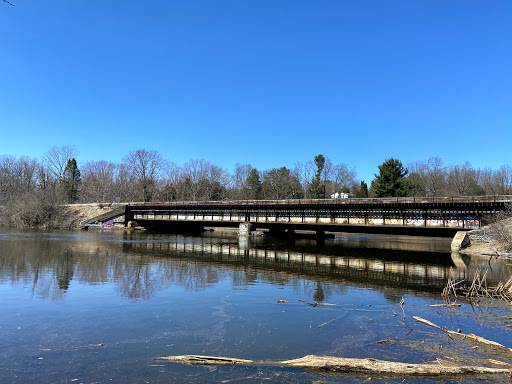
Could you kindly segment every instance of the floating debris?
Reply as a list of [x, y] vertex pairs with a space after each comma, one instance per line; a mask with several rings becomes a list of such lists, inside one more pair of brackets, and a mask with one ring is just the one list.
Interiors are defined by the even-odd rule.
[[387, 361], [368, 358], [361, 359], [310, 355], [296, 359], [273, 362], [267, 362], [233, 358], [195, 355], [184, 355], [178, 356], [160, 357], [156, 359], [186, 364], [197, 365], [225, 365], [258, 364], [272, 364], [304, 369], [316, 372], [330, 372], [359, 375], [377, 375], [381, 377], [437, 377], [487, 375], [491, 374], [510, 375], [511, 370], [503, 368], [494, 368], [474, 366], [463, 366], [444, 361], [445, 362], [436, 361], [417, 364]]
[[455, 331], [449, 330], [446, 328], [441, 327], [425, 319], [413, 315], [413, 320], [420, 323], [437, 329], [447, 333], [452, 336], [455, 336], [461, 339], [471, 341], [501, 350], [505, 352], [512, 352], [512, 349], [508, 348], [503, 345], [498, 343], [481, 337], [473, 334], [464, 334], [461, 330]]

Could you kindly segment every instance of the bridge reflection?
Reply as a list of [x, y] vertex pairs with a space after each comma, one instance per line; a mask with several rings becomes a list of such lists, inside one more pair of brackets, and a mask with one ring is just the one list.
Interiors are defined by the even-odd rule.
[[371, 288], [392, 296], [406, 289], [423, 293], [432, 292], [437, 298], [449, 275], [457, 279], [472, 278], [477, 268], [487, 272], [488, 283], [495, 286], [498, 281], [506, 281], [512, 273], [512, 266], [500, 260], [450, 257], [442, 239], [435, 240], [422, 238], [395, 238], [386, 242], [383, 236], [347, 235], [319, 246], [314, 240], [298, 240], [292, 243], [272, 238], [219, 237], [214, 233], [200, 237], [132, 232], [94, 231], [75, 233], [45, 233], [27, 232], [10, 234], [2, 242], [2, 262], [0, 266], [0, 286], [10, 285], [23, 286], [41, 299], [65, 299], [66, 292], [80, 290], [82, 286], [111, 284], [121, 296], [133, 299], [149, 299], [157, 292], [173, 286], [192, 291], [212, 288], [220, 283], [232, 285], [234, 289], [245, 289], [251, 285], [262, 283], [293, 287], [300, 295], [319, 301], [334, 294], [342, 294], [352, 287]]
[[459, 259], [453, 261], [448, 253], [414, 252], [399, 250], [348, 248], [343, 246], [323, 248], [318, 252], [327, 251], [328, 255], [312, 251], [313, 248], [306, 245], [277, 247], [266, 244], [255, 245], [247, 238], [241, 237], [230, 240], [218, 238], [191, 238], [177, 235], [165, 241], [131, 242], [123, 244], [123, 251], [129, 253], [138, 253], [142, 255], [163, 256], [173, 258], [183, 258], [212, 263], [216, 265], [253, 267], [262, 270], [284, 272], [318, 277], [335, 281], [348, 281], [369, 287], [383, 285], [425, 291], [440, 292], [445, 286], [449, 275], [456, 279], [465, 279], [467, 271], [463, 262]]

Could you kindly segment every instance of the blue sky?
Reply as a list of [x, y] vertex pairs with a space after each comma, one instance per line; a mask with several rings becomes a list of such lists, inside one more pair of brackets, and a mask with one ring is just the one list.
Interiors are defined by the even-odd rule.
[[359, 178], [370, 182], [379, 165], [390, 156], [400, 159], [405, 164], [438, 155], [448, 163], [470, 162], [476, 168], [511, 163], [512, 113], [512, 1], [447, 1], [241, 0], [134, 1], [128, 0], [13, 0], [14, 8], [0, 1], [0, 154], [40, 156], [52, 146], [75, 145], [79, 151], [78, 162], [97, 160], [119, 161], [131, 150], [142, 148], [159, 150], [166, 159], [181, 164], [192, 158], [203, 158], [231, 170], [235, 163], [250, 163], [262, 170], [311, 160], [319, 153], [355, 168]]

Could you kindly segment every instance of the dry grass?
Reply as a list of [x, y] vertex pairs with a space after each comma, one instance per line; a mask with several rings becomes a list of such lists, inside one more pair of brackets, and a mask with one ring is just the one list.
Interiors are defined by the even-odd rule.
[[451, 296], [456, 296], [454, 297], [462, 296], [468, 299], [480, 297], [488, 297], [507, 301], [512, 303], [512, 276], [506, 283], [500, 282], [495, 286], [488, 286], [486, 277], [487, 275], [487, 271], [481, 274], [480, 270], [477, 270], [471, 283], [467, 289], [466, 280], [455, 281], [450, 277], [445, 288], [443, 290], [442, 295], [444, 299], [448, 301]]

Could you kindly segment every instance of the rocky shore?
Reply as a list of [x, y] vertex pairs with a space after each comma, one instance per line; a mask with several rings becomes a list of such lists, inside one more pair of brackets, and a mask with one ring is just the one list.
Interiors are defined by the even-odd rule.
[[468, 235], [470, 242], [468, 246], [460, 250], [460, 254], [465, 254], [473, 256], [479, 256], [503, 258], [507, 258], [512, 259], [512, 218], [508, 218], [475, 230], [468, 232]]

